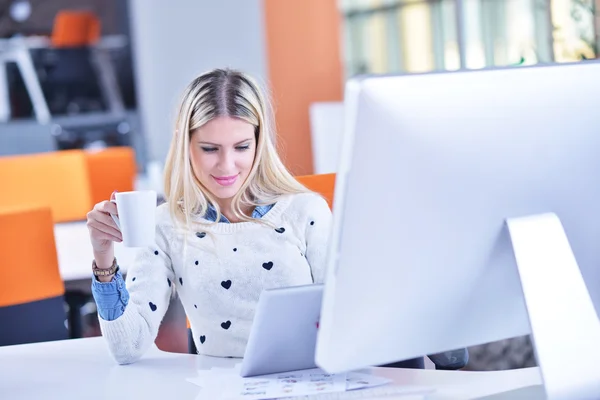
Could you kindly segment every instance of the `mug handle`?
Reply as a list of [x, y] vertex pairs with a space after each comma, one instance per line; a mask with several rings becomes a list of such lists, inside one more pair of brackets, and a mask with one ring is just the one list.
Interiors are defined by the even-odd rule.
[[[119, 217], [113, 214], [109, 214], [117, 226], [119, 230], [120, 232], [121, 230], [121, 229]], [[116, 204], [116, 200], [109, 200], [113, 203]]]

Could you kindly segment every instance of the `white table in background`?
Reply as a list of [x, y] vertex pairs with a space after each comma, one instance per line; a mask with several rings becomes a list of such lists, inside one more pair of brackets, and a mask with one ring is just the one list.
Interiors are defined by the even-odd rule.
[[[120, 367], [110, 356], [103, 337], [4, 347], [0, 347], [0, 398], [4, 400], [23, 399], [87, 399], [91, 400], [108, 399], [184, 399], [194, 400], [202, 389], [184, 380], [197, 375], [197, 369], [209, 369], [213, 367], [231, 367], [240, 360], [162, 352], [154, 346], [138, 362]], [[372, 373], [393, 379], [396, 384], [431, 386], [438, 388], [434, 399], [468, 399], [541, 383], [538, 368], [491, 372], [415, 370], [384, 368], [374, 368]], [[394, 397], [384, 397], [389, 400]]]
[[[62, 277], [63, 281], [68, 282], [91, 279], [92, 246], [90, 242], [88, 229], [86, 225], [86, 221], [75, 221], [77, 222], [59, 223], [55, 224], [54, 231], [60, 272]], [[150, 163], [148, 168], [152, 170], [152, 176], [138, 175], [135, 181], [135, 190], [156, 190], [159, 195], [163, 194], [158, 188], [161, 182], [159, 174], [163, 171], [156, 163]], [[135, 248], [128, 248], [120, 243], [115, 243], [115, 255], [119, 263], [122, 272], [126, 273], [128, 267], [132, 264], [139, 249]]]
[[[64, 282], [87, 279], [91, 279], [91, 265], [93, 257], [92, 248], [89, 236], [89, 232], [85, 221], [80, 221], [76, 222], [62, 223], [55, 224], [54, 231], [60, 272]], [[119, 263], [122, 272], [126, 272], [128, 267], [134, 260], [138, 250], [137, 248], [128, 248], [119, 243], [115, 243], [115, 256]]]

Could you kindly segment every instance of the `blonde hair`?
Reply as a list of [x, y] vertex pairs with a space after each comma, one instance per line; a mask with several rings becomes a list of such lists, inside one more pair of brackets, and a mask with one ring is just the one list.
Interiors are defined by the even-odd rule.
[[214, 118], [224, 116], [242, 119], [255, 127], [256, 150], [253, 165], [247, 178], [232, 200], [233, 214], [242, 221], [250, 221], [254, 219], [244, 214], [243, 208], [272, 204], [284, 195], [308, 192], [307, 188], [302, 185], [291, 175], [282, 162], [275, 147], [275, 132], [271, 105], [267, 97], [253, 78], [239, 71], [224, 69], [216, 69], [202, 74], [193, 80], [184, 91], [176, 121], [175, 131], [165, 165], [165, 193], [171, 216], [178, 225], [189, 226], [192, 216], [197, 215], [204, 216], [210, 202], [217, 212], [217, 222], [220, 218], [221, 211], [215, 199], [207, 188], [202, 185], [193, 172], [190, 157], [190, 140], [193, 132]]

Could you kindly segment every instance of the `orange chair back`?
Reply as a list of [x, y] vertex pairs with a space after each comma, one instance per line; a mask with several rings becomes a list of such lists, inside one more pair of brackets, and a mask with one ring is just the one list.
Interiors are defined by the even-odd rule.
[[100, 36], [101, 25], [99, 20], [92, 12], [65, 10], [58, 13], [55, 18], [51, 40], [52, 45], [59, 48], [70, 47], [79, 47], [88, 46], [94, 44], [99, 40]]
[[299, 176], [295, 178], [302, 184], [311, 190], [322, 195], [326, 199], [328, 203], [330, 208], [332, 208], [334, 195], [336, 173], [330, 173], [328, 174], [320, 174]]
[[56, 297], [64, 294], [64, 285], [60, 275], [54, 236], [52, 214], [49, 208], [18, 208], [11, 211], [0, 212], [0, 271], [2, 278], [0, 282], [0, 307], [12, 306]]
[[56, 152], [14, 156], [0, 157], [0, 185], [1, 189], [0, 204], [0, 210], [22, 206], [27, 207], [51, 207], [54, 222], [61, 222], [85, 219], [87, 212], [91, 209], [90, 190], [86, 161], [84, 153], [78, 150]]
[[137, 173], [136, 168], [135, 153], [133, 149], [129, 147], [110, 147], [96, 152], [86, 152], [86, 159], [89, 177], [91, 192], [91, 199], [92, 205], [96, 204], [104, 200], [109, 200], [113, 191], [124, 192], [134, 190], [135, 179]]

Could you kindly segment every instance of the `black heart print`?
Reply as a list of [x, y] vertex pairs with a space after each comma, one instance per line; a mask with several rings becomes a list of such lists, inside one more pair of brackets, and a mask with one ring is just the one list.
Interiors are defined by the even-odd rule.
[[262, 267], [267, 270], [271, 270], [273, 266], [273, 262], [269, 261], [269, 262], [264, 263], [263, 262]]

